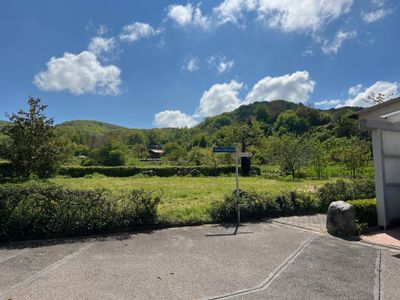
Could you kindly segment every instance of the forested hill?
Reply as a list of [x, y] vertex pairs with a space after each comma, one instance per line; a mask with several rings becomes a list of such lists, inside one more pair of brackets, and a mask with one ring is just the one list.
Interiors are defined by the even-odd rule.
[[267, 136], [275, 132], [280, 134], [290, 133], [301, 135], [311, 132], [319, 132], [340, 137], [360, 136], [366, 134], [360, 132], [356, 121], [347, 117], [361, 108], [348, 107], [337, 109], [321, 110], [282, 100], [268, 102], [259, 102], [248, 105], [243, 105], [234, 111], [207, 118], [198, 125], [192, 128], [184, 128], [180, 129], [168, 128], [140, 129], [131, 129], [124, 127], [96, 121], [69, 121], [56, 126], [58, 134], [79, 145], [83, 145], [94, 148], [102, 144], [107, 140], [116, 139], [128, 146], [140, 144], [149, 147], [156, 146], [161, 147], [172, 142], [190, 147], [198, 145], [209, 146], [228, 142], [229, 131], [236, 126], [244, 124], [250, 120], [257, 123]]

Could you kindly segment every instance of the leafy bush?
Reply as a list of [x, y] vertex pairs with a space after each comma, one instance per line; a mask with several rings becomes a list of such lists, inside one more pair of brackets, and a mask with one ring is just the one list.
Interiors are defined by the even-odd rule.
[[[72, 177], [83, 177], [88, 174], [97, 173], [112, 177], [127, 177], [139, 174], [147, 174], [148, 171], [153, 171], [151, 176], [168, 177], [178, 175], [193, 175], [193, 168], [200, 172], [194, 172], [198, 175], [211, 176], [217, 176], [223, 174], [230, 174], [235, 173], [235, 166], [223, 165], [224, 166], [209, 167], [211, 166], [181, 167], [137, 167], [121, 166], [111, 167], [97, 166], [79, 167], [75, 166], [67, 167], [62, 167], [59, 173], [60, 175]], [[252, 172], [259, 175], [261, 172], [259, 166], [252, 166]]]
[[357, 200], [351, 200], [346, 202], [350, 204], [355, 208], [357, 224], [358, 224], [361, 230], [367, 228], [365, 227], [376, 226], [377, 224], [377, 218], [376, 199], [361, 199]]
[[365, 180], [349, 181], [339, 180], [335, 182], [331, 182], [327, 183], [319, 189], [318, 194], [318, 198], [320, 205], [320, 209], [325, 212], [331, 202], [338, 201], [344, 201], [356, 199], [360, 199], [371, 198], [375, 197], [375, 185], [373, 180]]
[[[300, 214], [315, 213], [318, 208], [317, 199], [313, 194], [305, 193], [299, 193], [293, 192], [280, 195], [275, 195], [266, 193], [246, 192], [242, 191], [239, 196], [241, 216], [241, 220], [255, 220], [273, 217]], [[237, 218], [236, 199], [234, 191], [232, 194], [226, 195], [223, 202], [215, 202], [213, 203], [210, 211], [211, 219], [218, 222], [234, 222]]]
[[0, 240], [11, 240], [27, 238], [31, 236], [66, 235], [93, 233], [120, 228], [124, 228], [147, 224], [154, 224], [157, 220], [157, 209], [161, 195], [142, 190], [136, 190], [118, 194], [114, 194], [106, 190], [71, 190], [55, 186], [7, 185], [0, 187]]

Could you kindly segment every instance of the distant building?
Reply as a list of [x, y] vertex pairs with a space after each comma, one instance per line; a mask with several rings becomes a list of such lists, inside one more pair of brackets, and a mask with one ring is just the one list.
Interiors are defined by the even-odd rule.
[[149, 156], [149, 158], [152, 159], [160, 159], [162, 154], [165, 152], [163, 150], [155, 149], [150, 149], [148, 150]]

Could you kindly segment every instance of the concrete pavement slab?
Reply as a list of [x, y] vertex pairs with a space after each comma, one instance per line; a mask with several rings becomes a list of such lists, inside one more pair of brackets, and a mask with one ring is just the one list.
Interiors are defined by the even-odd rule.
[[288, 227], [259, 223], [261, 224], [248, 224], [240, 228], [237, 235], [232, 235], [235, 229], [218, 226], [206, 226], [169, 229], [156, 231], [150, 234], [142, 233], [130, 236], [125, 239], [97, 242], [94, 246], [71, 259], [46, 272], [42, 273], [33, 280], [3, 295], [15, 299], [169, 299], [193, 299], [226, 293], [239, 288], [249, 288], [262, 279], [275, 268], [305, 240], [311, 236], [310, 232], [295, 230]]

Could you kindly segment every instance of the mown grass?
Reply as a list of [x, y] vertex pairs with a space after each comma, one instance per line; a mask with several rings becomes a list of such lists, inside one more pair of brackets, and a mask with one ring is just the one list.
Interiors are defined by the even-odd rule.
[[[159, 207], [159, 215], [162, 220], [172, 223], [183, 223], [187, 224], [191, 223], [206, 222], [210, 222], [209, 211], [212, 201], [222, 201], [225, 194], [232, 192], [235, 188], [235, 176], [205, 177], [141, 177], [139, 176], [120, 178], [96, 175], [91, 178], [69, 178], [57, 177], [49, 180], [49, 182], [69, 188], [78, 189], [87, 189], [104, 188], [116, 192], [132, 189], [140, 189], [162, 191], [163, 193], [162, 201]], [[308, 179], [298, 180], [285, 180], [267, 179], [260, 177], [244, 177], [240, 179], [240, 189], [274, 193], [293, 191], [313, 191], [326, 182], [326, 180], [312, 180]]]

